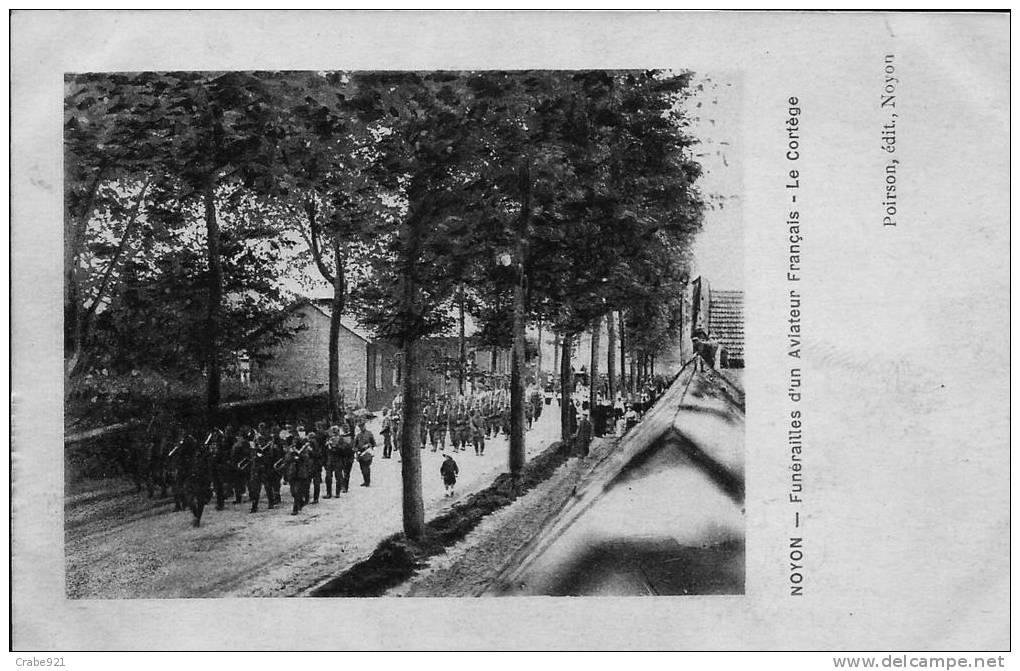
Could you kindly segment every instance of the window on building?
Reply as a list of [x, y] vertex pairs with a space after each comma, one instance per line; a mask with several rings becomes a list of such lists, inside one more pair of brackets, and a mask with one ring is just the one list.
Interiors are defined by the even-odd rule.
[[374, 356], [375, 366], [374, 385], [376, 389], [382, 389], [382, 354], [377, 352]]

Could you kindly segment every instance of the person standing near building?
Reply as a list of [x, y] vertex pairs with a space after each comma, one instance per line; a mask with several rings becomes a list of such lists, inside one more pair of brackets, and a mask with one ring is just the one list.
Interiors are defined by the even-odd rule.
[[380, 430], [383, 440], [383, 459], [391, 459], [393, 445], [393, 411], [388, 408], [384, 408], [382, 414], [382, 426]]
[[589, 418], [589, 411], [583, 410], [575, 432], [573, 436], [574, 443], [581, 457], [588, 456], [593, 435], [593, 426]]
[[638, 419], [638, 414], [631, 404], [629, 402], [625, 407], [625, 412], [623, 418], [625, 423], [624, 430], [627, 431], [634, 427], [637, 423]]
[[395, 405], [391, 417], [394, 449], [396, 449], [399, 457], [400, 444], [403, 427], [402, 411], [399, 405]]
[[374, 450], [376, 443], [374, 436], [366, 427], [364, 420], [358, 422], [359, 432], [355, 438], [354, 443], [354, 449], [363, 477], [362, 487], [371, 487], [371, 466], [374, 455]]
[[451, 454], [445, 454], [443, 462], [440, 468], [440, 473], [444, 484], [446, 496], [453, 496], [457, 477], [459, 473], [459, 468], [456, 462], [453, 458]]

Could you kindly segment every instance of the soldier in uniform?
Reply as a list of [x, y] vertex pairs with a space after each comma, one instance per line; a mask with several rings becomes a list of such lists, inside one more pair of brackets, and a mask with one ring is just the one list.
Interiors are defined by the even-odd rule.
[[481, 403], [481, 411], [484, 424], [484, 429], [485, 437], [487, 438], [491, 437], [493, 426], [493, 409], [491, 393], [486, 393]]
[[268, 434], [260, 439], [262, 448], [266, 454], [267, 467], [265, 474], [267, 485], [266, 490], [267, 500], [271, 507], [278, 505], [282, 502], [281, 487], [281, 480], [284, 475], [285, 470], [280, 466], [286, 453], [287, 446], [293, 442], [295, 436], [286, 427], [275, 433], [273, 427]]
[[537, 421], [541, 415], [543, 402], [542, 395], [537, 385], [532, 388], [529, 400], [532, 407], [534, 421]]
[[476, 407], [471, 414], [469, 419], [471, 435], [476, 456], [484, 454], [486, 432], [487, 422], [480, 409]]
[[308, 503], [308, 492], [312, 469], [311, 445], [305, 440], [301, 445], [291, 437], [289, 449], [285, 460], [287, 477], [293, 499], [292, 515], [296, 515]]
[[333, 498], [333, 487], [334, 475], [336, 476], [337, 486], [337, 495], [340, 491], [339, 459], [340, 437], [340, 428], [337, 426], [332, 426], [329, 430], [324, 444], [325, 462], [325, 475], [326, 491], [325, 498], [329, 499]]
[[506, 436], [510, 435], [511, 416], [509, 402], [504, 402], [501, 407], [500, 416], [500, 424], [502, 432]]
[[346, 426], [344, 433], [347, 435], [354, 436], [356, 429], [356, 418], [353, 407], [347, 407], [345, 411], [345, 417], [344, 419]]
[[440, 416], [439, 403], [436, 402], [428, 406], [425, 418], [422, 420], [427, 422], [429, 439], [431, 444], [432, 452], [437, 452], [439, 444], [439, 432]]
[[430, 416], [432, 413], [432, 403], [426, 402], [422, 410], [419, 427], [420, 449], [425, 449], [428, 438], [428, 431], [430, 420]]
[[187, 436], [181, 449], [186, 449], [184, 458], [185, 472], [184, 488], [187, 505], [193, 515], [193, 526], [199, 527], [204, 508], [211, 498], [211, 486], [213, 467], [213, 457], [210, 442], [199, 444], [192, 436]]
[[460, 450], [465, 452], [472, 439], [472, 426], [471, 413], [466, 403], [463, 403], [458, 413], [457, 424], [458, 434], [460, 445]]
[[272, 456], [266, 436], [259, 437], [254, 430], [249, 430], [243, 442], [248, 447], [248, 453], [246, 458], [238, 464], [248, 472], [248, 490], [251, 514], [257, 512], [260, 498], [261, 490], [265, 490], [267, 503], [270, 510], [274, 507], [274, 500], [270, 483], [269, 472], [272, 467]]
[[312, 492], [312, 496], [311, 503], [317, 504], [319, 500], [320, 491], [322, 480], [322, 472], [325, 462], [325, 457], [324, 444], [316, 432], [312, 431], [307, 434], [306, 440], [309, 447], [310, 461], [310, 472]]
[[460, 417], [462, 410], [462, 401], [451, 410], [449, 421], [450, 437], [453, 452], [459, 451], [461, 445], [460, 428]]
[[227, 444], [226, 432], [218, 429], [213, 429], [205, 443], [210, 454], [212, 483], [216, 499], [216, 510], [224, 510], [228, 488], [232, 490], [234, 470], [231, 460], [231, 446]]
[[140, 469], [150, 499], [154, 497], [156, 486], [161, 488], [161, 497], [165, 497], [167, 493], [166, 464], [166, 455], [170, 448], [170, 441], [165, 431], [161, 431], [158, 426], [155, 431], [150, 434], [143, 453], [143, 462]]
[[250, 441], [251, 430], [246, 425], [242, 425], [238, 430], [233, 442], [231, 457], [231, 461], [235, 468], [234, 501], [235, 505], [241, 503], [249, 481], [249, 471], [247, 464], [251, 446]]
[[187, 475], [187, 449], [185, 445], [186, 438], [190, 438], [183, 429], [178, 429], [177, 436], [173, 448], [169, 451], [167, 463], [168, 467], [168, 473], [171, 484], [174, 503], [174, 512], [183, 511], [187, 506], [187, 502], [185, 490], [185, 483]]
[[370, 487], [371, 483], [371, 464], [374, 456], [375, 440], [374, 436], [366, 427], [364, 420], [358, 422], [359, 431], [354, 440], [354, 449], [363, 477], [363, 482], [361, 486]]
[[354, 443], [354, 436], [348, 432], [339, 436], [338, 459], [337, 494], [348, 492], [350, 476], [355, 458]]
[[447, 437], [447, 433], [449, 428], [450, 414], [450, 403], [445, 399], [440, 405], [437, 417], [440, 447], [441, 451], [445, 451]]

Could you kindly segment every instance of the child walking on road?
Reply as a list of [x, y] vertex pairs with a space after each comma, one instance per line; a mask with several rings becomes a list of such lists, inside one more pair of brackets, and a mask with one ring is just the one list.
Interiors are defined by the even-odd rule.
[[446, 454], [443, 462], [441, 466], [440, 471], [446, 491], [446, 496], [450, 496], [454, 495], [454, 488], [457, 476], [459, 472], [459, 468], [456, 462], [450, 454]]

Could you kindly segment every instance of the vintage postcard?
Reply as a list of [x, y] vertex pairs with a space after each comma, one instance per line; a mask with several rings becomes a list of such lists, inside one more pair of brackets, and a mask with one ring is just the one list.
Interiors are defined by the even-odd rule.
[[13, 12], [12, 17], [12, 537], [12, 649], [23, 650], [961, 650], [981, 654], [1009, 650], [1009, 13], [134, 11]]

